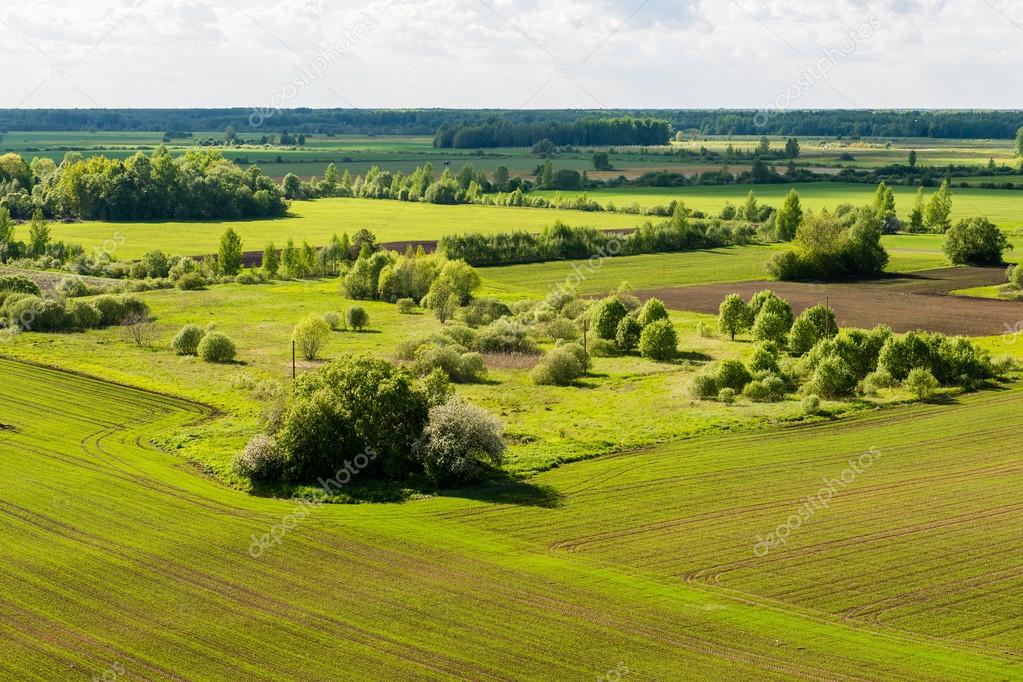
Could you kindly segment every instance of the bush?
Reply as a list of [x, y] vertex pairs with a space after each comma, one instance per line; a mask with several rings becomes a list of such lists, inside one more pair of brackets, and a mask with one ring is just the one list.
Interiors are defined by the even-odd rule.
[[1014, 266], [1010, 267], [1007, 273], [1009, 284], [1018, 290], [1023, 290], [1023, 263], [1019, 263]]
[[674, 327], [669, 320], [663, 319], [652, 323], [643, 328], [640, 338], [639, 347], [641, 355], [658, 361], [668, 361], [676, 357], [678, 340]]
[[803, 399], [801, 405], [803, 412], [808, 415], [818, 415], [821, 409], [821, 400], [816, 394], [808, 394]]
[[725, 404], [731, 404], [735, 402], [736, 398], [736, 393], [733, 389], [729, 388], [722, 388], [718, 393], [718, 400]]
[[101, 314], [101, 326], [108, 326], [119, 325], [123, 320], [126, 314], [124, 306], [121, 300], [114, 296], [110, 295], [103, 295], [94, 299], [92, 303]]
[[224, 363], [232, 361], [235, 357], [236, 351], [235, 345], [225, 334], [214, 331], [210, 331], [204, 335], [197, 348], [198, 357], [207, 362], [220, 363]]
[[411, 314], [415, 308], [415, 303], [413, 299], [409, 298], [401, 298], [396, 301], [396, 303], [399, 314]]
[[57, 293], [67, 298], [75, 298], [87, 296], [90, 294], [89, 288], [81, 279], [74, 277], [66, 277], [57, 284], [56, 289]]
[[322, 315], [322, 319], [332, 331], [337, 331], [341, 329], [342, 323], [340, 315], [334, 312], [329, 312]]
[[615, 342], [619, 350], [626, 353], [635, 348], [639, 341], [644, 327], [634, 318], [627, 316], [619, 322], [615, 338]]
[[699, 400], [707, 400], [719, 394], [719, 388], [715, 377], [710, 374], [699, 374], [693, 377], [689, 387], [689, 393], [692, 398]]
[[583, 364], [572, 351], [564, 347], [558, 347], [547, 353], [531, 373], [532, 380], [539, 385], [548, 385], [567, 386], [583, 375]]
[[301, 355], [305, 360], [310, 361], [316, 360], [320, 351], [329, 338], [331, 329], [321, 316], [314, 314], [310, 314], [296, 325], [293, 330], [292, 339], [296, 344]]
[[910, 371], [907, 377], [903, 383], [904, 388], [911, 392], [918, 400], [930, 400], [935, 394], [939, 386], [939, 383], [930, 370], [921, 367], [917, 367]]
[[815, 369], [804, 387], [805, 391], [825, 398], [836, 399], [850, 395], [856, 387], [857, 381], [855, 376], [845, 361], [836, 354], [822, 359]]
[[431, 408], [421, 443], [417, 448], [417, 454], [428, 477], [437, 484], [459, 485], [478, 480], [486, 471], [488, 467], [500, 466], [505, 446], [503, 439], [503, 425], [497, 418], [482, 408], [454, 399], [441, 405]]
[[134, 296], [121, 296], [120, 301], [124, 314], [124, 318], [149, 318], [149, 306], [139, 298]]
[[721, 388], [730, 388], [740, 393], [746, 385], [752, 378], [751, 374], [741, 362], [737, 360], [724, 360], [719, 365], [716, 374], [716, 378], [717, 386]]
[[548, 336], [555, 340], [566, 341], [574, 341], [580, 338], [581, 333], [577, 325], [570, 320], [563, 317], [558, 317], [545, 324], [545, 330]]
[[236, 456], [232, 463], [232, 469], [237, 475], [249, 478], [255, 481], [270, 481], [279, 477], [283, 469], [283, 456], [280, 449], [272, 438], [264, 434], [257, 434], [248, 442], [243, 451]]
[[171, 346], [178, 355], [197, 355], [199, 345], [206, 332], [196, 324], [185, 324], [173, 338], [171, 342]]
[[768, 371], [774, 373], [779, 373], [778, 357], [779, 357], [777, 348], [772, 343], [763, 343], [756, 347], [750, 357], [747, 364], [751, 373], [755, 373], [763, 371]]
[[785, 344], [792, 322], [776, 311], [764, 309], [756, 318], [752, 330], [752, 335], [755, 341], [764, 341], [781, 344]]
[[669, 315], [667, 310], [663, 302], [656, 298], [649, 298], [641, 309], [637, 317], [638, 321], [643, 327], [662, 319], [668, 319]]
[[85, 301], [75, 300], [68, 303], [67, 308], [67, 313], [70, 319], [70, 324], [74, 327], [80, 329], [87, 329], [98, 328], [101, 324], [101, 314], [93, 305]]
[[500, 318], [511, 315], [511, 310], [505, 303], [492, 299], [484, 298], [480, 298], [471, 301], [467, 307], [462, 311], [462, 319], [470, 326], [477, 327], [489, 324]]
[[590, 342], [590, 355], [594, 357], [614, 357], [619, 354], [617, 344], [611, 341], [597, 338]]
[[953, 265], [997, 265], [1002, 263], [1004, 250], [1012, 247], [1004, 233], [986, 218], [976, 217], [961, 220], [946, 232], [943, 245], [943, 251]]
[[476, 348], [482, 352], [513, 353], [533, 354], [538, 352], [537, 344], [529, 328], [520, 322], [507, 318], [501, 318], [477, 331]]
[[789, 333], [788, 344], [791, 351], [797, 355], [803, 355], [815, 346], [820, 340], [838, 335], [838, 327], [833, 310], [823, 305], [816, 305], [806, 310], [795, 320]]
[[482, 357], [479, 353], [471, 352], [460, 352], [456, 346], [443, 346], [431, 343], [422, 346], [417, 349], [413, 365], [414, 371], [420, 375], [429, 375], [433, 370], [440, 369], [445, 373], [451, 381], [458, 383], [469, 383], [481, 380], [485, 376], [486, 372]]
[[0, 276], [0, 291], [29, 294], [37, 296], [41, 295], [41, 290], [36, 283], [25, 275], [8, 275], [6, 276]]
[[595, 308], [592, 314], [592, 324], [598, 338], [615, 341], [618, 327], [621, 320], [627, 316], [628, 311], [617, 297], [612, 296], [600, 302]]
[[368, 313], [361, 307], [357, 306], [353, 306], [346, 311], [346, 323], [348, 327], [356, 331], [360, 331], [368, 325], [369, 321]]
[[176, 281], [176, 285], [180, 290], [189, 291], [201, 290], [206, 288], [207, 282], [205, 278], [198, 272], [189, 272], [180, 276]]
[[22, 330], [41, 332], [64, 331], [70, 327], [71, 321], [64, 306], [56, 300], [27, 295], [23, 297], [11, 297], [5, 303], [4, 307], [7, 312], [11, 326], [16, 326]]

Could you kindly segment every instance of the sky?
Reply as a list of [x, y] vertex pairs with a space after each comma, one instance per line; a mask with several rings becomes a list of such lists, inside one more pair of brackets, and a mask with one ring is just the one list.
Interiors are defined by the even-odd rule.
[[752, 108], [764, 110], [814, 108], [1021, 108], [1020, 79], [1023, 72], [1023, 2], [1012, 0], [376, 0], [5, 0], [0, 7], [1, 108], [251, 107], [257, 110], [300, 107], [593, 108]]

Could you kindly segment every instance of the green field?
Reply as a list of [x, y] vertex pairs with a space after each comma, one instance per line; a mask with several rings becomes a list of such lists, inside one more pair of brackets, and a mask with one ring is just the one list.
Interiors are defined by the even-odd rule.
[[369, 228], [381, 242], [409, 240], [437, 240], [443, 235], [464, 232], [493, 233], [512, 230], [539, 231], [559, 220], [574, 226], [586, 225], [602, 229], [636, 227], [639, 217], [625, 214], [594, 213], [566, 210], [496, 207], [469, 205], [448, 206], [420, 203], [367, 199], [321, 199], [313, 201], [293, 202], [290, 215], [281, 219], [200, 222], [104, 222], [53, 223], [51, 229], [53, 239], [84, 245], [88, 251], [110, 240], [121, 242], [112, 256], [119, 260], [137, 259], [151, 249], [161, 249], [170, 254], [199, 255], [217, 252], [221, 235], [230, 226], [242, 237], [245, 250], [262, 250], [268, 241], [274, 241], [279, 249], [290, 238], [320, 246], [327, 244], [332, 236], [347, 232], [352, 236], [360, 229]]
[[[824, 426], [773, 431], [751, 439], [725, 435], [581, 464], [540, 475], [525, 485], [387, 506], [367, 505], [314, 508], [286, 522], [294, 527], [254, 559], [249, 546], [296, 511], [295, 502], [256, 498], [224, 488], [147, 442], [165, 432], [191, 431], [206, 412], [194, 405], [6, 361], [0, 363], [3, 431], [0, 435], [4, 564], [0, 574], [0, 670], [10, 679], [87, 679], [113, 669], [131, 679], [295, 679], [379, 678], [424, 679], [591, 679], [625, 667], [630, 679], [769, 679], [1002, 680], [1023, 678], [1016, 604], [1023, 595], [1016, 550], [1020, 514], [1014, 450], [1001, 445], [1020, 439], [1021, 392], [985, 393], [950, 406], [911, 408]], [[772, 530], [822, 484], [871, 447], [880, 454], [876, 461], [788, 541], [761, 559], [753, 553], [757, 535]]]
[[[871, 203], [875, 187], [865, 184], [828, 182], [766, 185], [695, 186], [678, 188], [624, 188], [588, 191], [585, 195], [605, 206], [610, 201], [620, 208], [637, 202], [642, 209], [667, 204], [673, 200], [681, 200], [689, 208], [716, 216], [728, 202], [739, 207], [745, 200], [749, 191], [754, 191], [761, 203], [779, 207], [785, 195], [794, 187], [798, 190], [804, 209], [817, 210], [826, 208], [832, 210], [840, 204], [866, 205]], [[1014, 229], [1023, 226], [1023, 191], [954, 188], [952, 218], [956, 219], [978, 215], [987, 217], [1004, 229]], [[892, 188], [895, 194], [899, 217], [907, 220], [915, 199], [916, 189], [897, 186]], [[571, 198], [579, 193], [544, 190], [534, 193], [549, 197]], [[934, 189], [925, 190], [925, 196], [930, 196]]]

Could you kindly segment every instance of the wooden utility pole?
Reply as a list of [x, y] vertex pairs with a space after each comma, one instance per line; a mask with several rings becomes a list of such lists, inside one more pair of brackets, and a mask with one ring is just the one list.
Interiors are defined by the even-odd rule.
[[292, 344], [292, 360], [293, 378], [293, 382], [296, 378], [296, 343], [293, 339]]
[[582, 324], [582, 328], [584, 339], [584, 371], [588, 371], [589, 360], [588, 345], [588, 332], [589, 320], [583, 320]]

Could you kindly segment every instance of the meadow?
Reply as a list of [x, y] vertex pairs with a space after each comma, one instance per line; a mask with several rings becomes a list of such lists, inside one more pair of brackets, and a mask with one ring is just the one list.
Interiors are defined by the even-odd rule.
[[[133, 679], [285, 679], [390, 678], [415, 679], [586, 679], [626, 671], [628, 679], [771, 679], [1002, 680], [1023, 678], [1015, 605], [1023, 590], [1013, 548], [1020, 519], [1014, 451], [997, 445], [1019, 439], [1020, 390], [971, 396], [954, 405], [914, 407], [812, 427], [776, 429], [750, 438], [716, 436], [556, 469], [521, 485], [454, 493], [399, 505], [299, 506], [293, 501], [258, 498], [227, 488], [147, 443], [163, 433], [194, 429], [209, 413], [197, 405], [18, 363], [0, 360], [0, 399], [8, 407], [0, 440], [4, 564], [0, 572], [0, 670], [11, 679], [77, 679], [108, 674]], [[872, 448], [871, 462], [782, 545], [759, 557], [754, 547], [821, 486], [821, 476], [836, 478]]]

